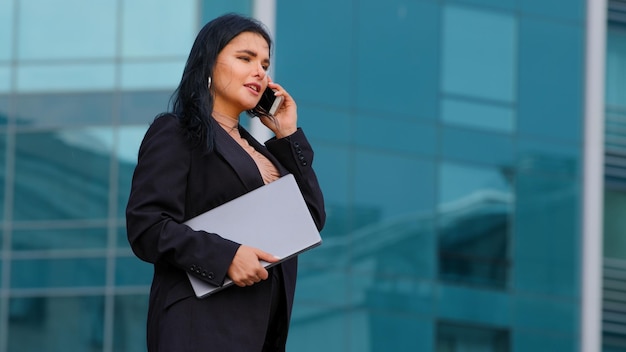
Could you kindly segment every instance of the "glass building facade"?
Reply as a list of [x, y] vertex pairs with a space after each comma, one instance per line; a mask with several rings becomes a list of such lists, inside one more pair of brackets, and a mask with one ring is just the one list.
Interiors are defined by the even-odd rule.
[[[480, 352], [581, 351], [583, 253], [585, 115], [587, 2], [583, 0], [364, 0], [318, 1], [277, 1], [273, 9], [275, 46], [273, 75], [298, 101], [300, 123], [316, 149], [315, 167], [325, 194], [328, 218], [322, 246], [302, 255], [288, 351], [395, 351]], [[133, 256], [126, 239], [124, 212], [140, 141], [155, 115], [166, 110], [196, 33], [205, 22], [227, 11], [257, 16], [267, 1], [167, 0], [78, 1], [0, 0], [0, 198], [0, 351], [144, 351], [148, 292], [153, 268]], [[626, 207], [626, 176], [608, 167], [623, 147], [611, 142], [612, 130], [619, 136], [626, 117], [626, 26], [614, 19], [608, 27], [606, 96], [607, 126], [605, 214], [605, 271], [602, 331], [605, 351], [626, 351], [626, 324], [622, 331], [620, 305], [625, 300], [619, 269], [626, 270], [623, 211]], [[611, 1], [616, 15], [624, 1]]]

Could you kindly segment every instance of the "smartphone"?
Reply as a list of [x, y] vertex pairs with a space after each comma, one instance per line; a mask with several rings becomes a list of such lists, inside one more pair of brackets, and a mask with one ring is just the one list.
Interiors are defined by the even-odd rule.
[[254, 110], [262, 115], [266, 115], [268, 114], [273, 116], [280, 107], [284, 99], [282, 96], [278, 96], [278, 97], [274, 95], [274, 90], [268, 87], [263, 93], [261, 98], [258, 104]]

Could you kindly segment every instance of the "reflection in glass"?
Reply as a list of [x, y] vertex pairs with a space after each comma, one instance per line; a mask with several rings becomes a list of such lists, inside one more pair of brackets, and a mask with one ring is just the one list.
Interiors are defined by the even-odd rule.
[[121, 219], [125, 219], [125, 212], [130, 192], [132, 178], [133, 172], [137, 162], [137, 157], [140, 144], [148, 127], [148, 124], [138, 126], [123, 126], [118, 129], [117, 151], [118, 171], [117, 217]]
[[109, 63], [76, 63], [45, 65], [24, 65], [18, 66], [17, 73], [17, 91], [25, 93], [31, 92], [70, 91], [81, 91], [110, 90], [114, 88], [115, 82], [115, 67], [113, 61]]
[[4, 65], [0, 64], [0, 93], [7, 93], [9, 92], [11, 88], [12, 76], [11, 67], [8, 65]]
[[14, 259], [11, 263], [11, 288], [49, 288], [72, 287], [83, 287], [104, 286], [105, 282], [106, 260], [102, 257], [95, 258], [62, 258], [40, 259]]
[[113, 346], [112, 350], [116, 352], [130, 352], [145, 351], [146, 347], [145, 337], [146, 335], [146, 319], [148, 308], [148, 296], [147, 295], [121, 295], [115, 296], [114, 307], [115, 307], [113, 329]]
[[495, 352], [507, 352], [511, 351], [510, 333], [506, 329], [463, 325], [451, 323], [439, 322], [437, 325], [437, 343], [436, 352], [462, 352], [466, 351]]
[[444, 122], [454, 125], [478, 128], [486, 130], [510, 133], [514, 132], [515, 124], [515, 115], [513, 109], [509, 107], [500, 106], [478, 102], [456, 99], [442, 99], [442, 118]]
[[96, 58], [113, 58], [115, 53], [117, 1], [92, 1], [60, 0], [52, 2], [41, 0], [32, 0], [30, 1], [19, 1], [18, 22], [18, 55], [21, 60]]
[[[13, 7], [14, 1], [0, 1], [0, 61], [8, 61], [12, 58], [13, 38], [13, 31], [14, 5]], [[2, 74], [0, 74], [0, 84], [2, 84], [2, 78]], [[0, 86], [0, 92], [2, 89]]]
[[150, 286], [153, 274], [153, 265], [141, 260], [131, 253], [126, 256], [120, 256], [116, 258], [116, 263], [115, 284], [118, 286], [143, 286], [141, 285]]
[[108, 213], [110, 157], [113, 139], [111, 128], [100, 128], [94, 127], [74, 130], [61, 130], [56, 132], [18, 133], [16, 137], [16, 152], [14, 189], [15, 194], [13, 216], [14, 220], [82, 219], [106, 218]]
[[14, 297], [9, 300], [8, 315], [8, 344], [7, 351], [41, 351], [52, 352], [85, 351], [95, 352], [103, 350], [104, 322], [104, 298], [100, 296], [56, 297]]
[[84, 125], [88, 124], [107, 125], [111, 124], [113, 111], [113, 93], [77, 93], [53, 94], [49, 93], [41, 94], [20, 94], [17, 98], [17, 124], [21, 126], [37, 126], [56, 125], [69, 126]]
[[512, 179], [511, 171], [465, 166], [448, 163], [441, 166], [441, 173], [438, 229], [439, 253], [439, 277], [445, 281], [470, 283], [502, 288], [506, 287], [509, 263], [508, 247], [511, 215], [513, 206]]
[[517, 23], [514, 16], [500, 12], [482, 11], [452, 5], [448, 5], [444, 11], [443, 56], [443, 92], [506, 102], [515, 102], [516, 52], [516, 31]]
[[[180, 0], [176, 1], [160, 0], [134, 0], [122, 2], [122, 22], [122, 55], [126, 58], [169, 56], [179, 56], [186, 57], [192, 45], [197, 29], [196, 15], [198, 0]], [[138, 20], [149, 16], [151, 25], [147, 25], [144, 21]], [[154, 72], [158, 76], [161, 72]]]
[[44, 228], [20, 230], [13, 230], [11, 244], [13, 250], [47, 250], [82, 249], [104, 249], [107, 245], [107, 232], [106, 228], [74, 228], [47, 226]]
[[607, 37], [606, 70], [607, 71], [606, 80], [606, 104], [610, 107], [617, 107], [626, 108], [626, 28], [622, 26], [608, 26]]
[[181, 78], [181, 74], [184, 68], [185, 62], [184, 57], [179, 60], [164, 62], [138, 62], [124, 63], [121, 68], [122, 72], [121, 84], [121, 88], [127, 90], [154, 89], [152, 90], [163, 89], [168, 89], [172, 91], [176, 88]]
[[168, 105], [174, 89], [170, 90], [148, 91], [125, 91], [121, 93], [121, 101], [120, 122], [123, 124], [138, 124], [147, 127], [157, 115], [168, 110]]

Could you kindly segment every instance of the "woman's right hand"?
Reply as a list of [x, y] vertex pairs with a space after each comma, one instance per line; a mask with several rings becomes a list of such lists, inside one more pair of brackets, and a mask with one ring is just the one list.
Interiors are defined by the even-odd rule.
[[241, 245], [238, 249], [228, 270], [228, 275], [237, 286], [243, 287], [252, 285], [268, 278], [268, 272], [263, 266], [260, 261], [272, 263], [276, 262], [280, 259], [272, 255], [257, 248], [244, 245]]

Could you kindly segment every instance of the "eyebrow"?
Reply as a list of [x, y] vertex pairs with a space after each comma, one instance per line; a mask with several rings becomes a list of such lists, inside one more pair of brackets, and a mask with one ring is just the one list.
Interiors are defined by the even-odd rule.
[[[251, 50], [245, 49], [240, 50], [236, 51], [236, 53], [244, 53], [256, 58], [258, 55], [257, 53]], [[270, 61], [269, 59], [265, 59], [264, 62], [265, 63], [269, 63]]]

